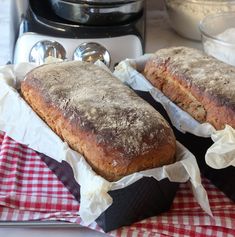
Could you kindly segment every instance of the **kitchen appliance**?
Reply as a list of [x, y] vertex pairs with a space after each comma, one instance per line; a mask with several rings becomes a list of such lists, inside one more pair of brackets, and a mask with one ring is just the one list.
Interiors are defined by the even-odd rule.
[[28, 0], [26, 5], [24, 1], [19, 1], [18, 6], [21, 2], [26, 6], [25, 11], [21, 14], [16, 14], [17, 16], [21, 15], [20, 19], [19, 30], [16, 41], [13, 58], [13, 63], [26, 62], [33, 62], [39, 65], [54, 57], [64, 60], [80, 60], [93, 62], [99, 59], [112, 69], [120, 61], [126, 58], [136, 58], [144, 53], [145, 25], [145, 0], [62, 0]]

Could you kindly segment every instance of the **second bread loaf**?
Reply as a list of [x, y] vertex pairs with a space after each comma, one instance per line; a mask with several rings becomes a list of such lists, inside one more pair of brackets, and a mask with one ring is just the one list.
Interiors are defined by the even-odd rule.
[[196, 49], [184, 47], [174, 47], [170, 48], [162, 49], [155, 53], [154, 57], [147, 62], [145, 67], [144, 74], [147, 79], [156, 87], [160, 90], [175, 103], [193, 117], [200, 122], [208, 122], [213, 125], [216, 129], [222, 129], [227, 124], [235, 128], [235, 67], [226, 64], [215, 59]]

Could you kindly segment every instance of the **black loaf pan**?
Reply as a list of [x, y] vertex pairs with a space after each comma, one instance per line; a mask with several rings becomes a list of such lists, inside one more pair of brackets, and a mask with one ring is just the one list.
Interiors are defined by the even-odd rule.
[[163, 115], [166, 120], [170, 123], [175, 135], [177, 140], [181, 143], [190, 151], [194, 154], [197, 160], [198, 165], [202, 174], [207, 178], [219, 189], [229, 198], [235, 203], [235, 190], [234, 186], [235, 182], [235, 167], [231, 166], [223, 169], [214, 169], [208, 166], [205, 161], [205, 155], [207, 150], [214, 142], [209, 138], [204, 138], [200, 137], [187, 133], [182, 133], [179, 131], [172, 125], [168, 116], [162, 105], [154, 100], [151, 95], [147, 92], [136, 91], [136, 93], [150, 104]]
[[[120, 227], [130, 225], [135, 222], [139, 221], [152, 216], [155, 216], [170, 209], [172, 203], [179, 185], [178, 183], [171, 182], [167, 179], [156, 181], [155, 179], [146, 177], [125, 188], [119, 190], [111, 191], [109, 193], [113, 199], [113, 204], [103, 213], [96, 220], [97, 224], [106, 232], [116, 229]], [[198, 137], [188, 133], [184, 134], [173, 127], [167, 114], [161, 104], [155, 101], [149, 93], [145, 92], [135, 91], [139, 96], [145, 100], [161, 113], [166, 120], [170, 123], [174, 131], [177, 140], [190, 150], [195, 156], [202, 174], [206, 177], [228, 197], [235, 202], [235, 192], [234, 188], [235, 178], [235, 168], [233, 167], [217, 170], [210, 167], [205, 163], [205, 154], [207, 150], [213, 143], [211, 139]], [[78, 202], [80, 201], [80, 187], [74, 178], [72, 168], [64, 161], [60, 163], [46, 156], [41, 154], [42, 159], [58, 178], [67, 188], [71, 192]]]
[[[158, 181], [153, 178], [145, 177], [125, 188], [108, 192], [113, 199], [113, 202], [111, 206], [96, 219], [97, 224], [106, 232], [116, 229], [123, 226], [127, 226], [133, 223], [149, 217], [155, 216], [170, 209], [171, 206], [179, 185], [178, 183], [172, 182], [166, 179]], [[64, 161], [60, 163], [40, 153], [41, 158], [56, 175], [58, 178], [67, 188], [71, 192], [78, 202], [80, 202], [80, 187], [74, 178], [72, 169], [68, 163]]]

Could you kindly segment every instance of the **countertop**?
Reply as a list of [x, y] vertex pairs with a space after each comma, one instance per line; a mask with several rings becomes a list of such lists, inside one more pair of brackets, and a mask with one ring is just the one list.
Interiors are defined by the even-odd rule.
[[[148, 0], [147, 8], [146, 29], [146, 53], [153, 52], [160, 48], [171, 46], [178, 46], [182, 45], [195, 47], [197, 48], [201, 48], [201, 44], [199, 42], [195, 42], [184, 39], [175, 33], [170, 27], [168, 23], [166, 15], [163, 9], [159, 10], [157, 9], [162, 8], [162, 4], [154, 0]], [[54, 236], [58, 237], [71, 236], [96, 237], [107, 236], [107, 235], [98, 233], [94, 231], [79, 227], [79, 228], [36, 228], [24, 228], [14, 227], [8, 228], [0, 228], [0, 236], [14, 237], [23, 236], [27, 237], [28, 236], [40, 237], [47, 236]], [[10, 14], [9, 0], [0, 0], [0, 30], [1, 34], [0, 41], [0, 65], [4, 65], [11, 60], [10, 35]]]

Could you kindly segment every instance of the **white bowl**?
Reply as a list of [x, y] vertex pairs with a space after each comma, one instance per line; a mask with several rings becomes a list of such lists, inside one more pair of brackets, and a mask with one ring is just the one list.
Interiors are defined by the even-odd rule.
[[206, 53], [224, 62], [235, 66], [235, 12], [228, 12], [226, 13], [214, 14], [208, 16], [202, 20], [199, 27], [201, 32], [202, 38], [202, 42], [204, 50]]
[[200, 21], [204, 19], [208, 15], [217, 13], [222, 12], [235, 11], [235, 0], [165, 0], [165, 4], [166, 8], [169, 18], [170, 23], [174, 30], [181, 35], [187, 38], [195, 40], [201, 40], [201, 36], [199, 28]]

